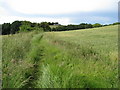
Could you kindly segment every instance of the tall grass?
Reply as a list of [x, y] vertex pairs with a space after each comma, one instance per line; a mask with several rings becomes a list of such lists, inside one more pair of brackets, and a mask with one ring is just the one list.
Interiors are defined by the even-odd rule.
[[117, 49], [117, 26], [112, 26], [110, 27], [98, 28], [91, 30], [93, 29], [86, 31], [76, 31], [64, 32], [60, 32], [46, 33], [44, 40], [40, 42], [42, 42], [43, 46], [45, 46], [44, 51], [45, 54], [42, 61], [43, 63], [41, 69], [40, 67], [41, 75], [38, 81], [37, 87], [42, 88], [91, 88], [117, 88], [118, 86], [118, 59], [117, 54], [118, 56]]
[[117, 36], [117, 27], [116, 25], [114, 26], [110, 26], [77, 31], [59, 32], [48, 32], [44, 33], [38, 32], [32, 31], [34, 32], [21, 33], [14, 35], [2, 36], [3, 38], [3, 45], [2, 43], [3, 51], [2, 63], [3, 74], [2, 72], [3, 80], [3, 85], [2, 83], [3, 88], [117, 88], [118, 86], [118, 59]]
[[[31, 58], [33, 54], [29, 55], [29, 53], [33, 52], [31, 51], [34, 41], [33, 43], [32, 38], [39, 32], [35, 32], [35, 31], [33, 32], [25, 33], [21, 33], [14, 35], [3, 36], [2, 39], [3, 39], [2, 46], [2, 50], [3, 48], [2, 53], [3, 53], [2, 58], [2, 75], [3, 73], [2, 77], [3, 81], [2, 79], [2, 87], [5, 88], [20, 88], [26, 85], [27, 82], [29, 81], [31, 72], [34, 65], [33, 61], [28, 58]], [[37, 55], [36, 52], [35, 54]]]

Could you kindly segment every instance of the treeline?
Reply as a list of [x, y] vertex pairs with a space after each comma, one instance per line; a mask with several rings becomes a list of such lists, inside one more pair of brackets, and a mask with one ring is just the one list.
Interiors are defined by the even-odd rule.
[[106, 25], [108, 24], [104, 25], [98, 23], [92, 24], [82, 23], [78, 25], [71, 25], [73, 24], [65, 26], [59, 25], [58, 27], [54, 28], [52, 28], [52, 31], [67, 31], [72, 30], [83, 29], [92, 28], [101, 27], [105, 26], [114, 25], [120, 24], [119, 22], [117, 22], [112, 24]]
[[57, 22], [47, 22], [47, 24], [52, 25], [61, 25]]
[[[73, 24], [67, 25], [61, 25], [57, 22], [45, 22], [37, 23], [33, 23], [29, 21], [14, 21], [14, 22], [10, 24], [11, 23], [6, 23], [2, 24], [2, 35], [14, 34], [17, 33], [22, 32], [26, 32], [36, 30], [41, 30], [46, 32], [47, 31], [66, 31], [73, 30], [82, 29], [93, 28], [97, 27], [108, 26], [108, 25], [103, 25], [98, 23], [92, 24], [82, 23], [78, 25], [71, 25]], [[51, 28], [50, 29], [50, 25], [57, 25], [57, 27]], [[117, 23], [109, 24], [109, 25], [113, 25], [120, 24], [119, 22], [115, 22]]]
[[24, 32], [36, 30], [50, 31], [51, 31], [51, 28], [49, 26], [50, 22], [49, 24], [46, 22], [36, 23], [32, 23], [29, 21], [14, 21], [14, 22], [10, 24], [11, 23], [6, 23], [2, 24], [2, 35], [13, 34], [21, 32]]
[[78, 25], [74, 25], [70, 24], [72, 25], [63, 26], [61, 25], [55, 28], [52, 28], [52, 31], [65, 31], [72, 30], [83, 29], [97, 27], [101, 27], [100, 23], [99, 25], [98, 23], [93, 26], [92, 24], [82, 23]]

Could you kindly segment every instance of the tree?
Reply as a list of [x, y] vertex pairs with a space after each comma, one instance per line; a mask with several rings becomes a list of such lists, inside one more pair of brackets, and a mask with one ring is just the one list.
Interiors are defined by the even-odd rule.
[[117, 25], [120, 24], [120, 22], [117, 22], [113, 23], [113, 25]]
[[86, 23], [83, 23], [79, 24], [79, 29], [85, 29], [86, 27]]
[[[22, 21], [20, 26], [19, 27], [19, 32], [22, 32], [31, 31], [33, 27], [31, 27], [32, 25], [33, 24], [29, 21]], [[35, 27], [35, 26], [34, 25], [34, 27]]]
[[2, 24], [2, 35], [5, 35], [10, 34], [11, 28], [11, 24], [9, 23], [6, 23]]
[[92, 27], [101, 27], [102, 25], [98, 23], [96, 23], [92, 25], [94, 26]]
[[50, 28], [48, 23], [47, 22], [43, 22], [40, 24], [40, 28], [41, 26], [44, 30], [45, 31], [51, 31], [51, 28]]
[[57, 25], [60, 23], [56, 22], [53, 24]]
[[86, 28], [93, 28], [93, 25], [91, 24], [86, 24]]
[[11, 34], [14, 34], [20, 30], [19, 28], [21, 25], [21, 21], [14, 21], [11, 25]]
[[39, 25], [36, 23], [31, 23], [31, 27], [35, 27]]

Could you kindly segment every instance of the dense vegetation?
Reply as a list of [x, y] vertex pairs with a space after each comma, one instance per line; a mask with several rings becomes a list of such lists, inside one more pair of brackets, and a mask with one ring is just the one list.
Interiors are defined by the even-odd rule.
[[28, 82], [32, 79], [32, 73], [33, 75], [35, 73], [34, 69], [36, 66], [37, 60], [40, 59], [39, 57], [41, 53], [41, 47], [38, 45], [42, 37], [42, 32], [34, 31], [33, 32], [25, 33], [21, 33], [10, 36], [4, 36], [2, 37], [3, 41], [2, 46], [3, 50], [2, 51], [3, 55], [2, 56], [2, 87], [5, 88], [19, 88], [27, 86]]
[[[3, 51], [3, 82], [2, 84], [3, 88], [31, 88], [29, 87], [36, 88], [117, 88], [118, 86], [118, 51], [117, 34], [118, 26], [116, 25], [112, 25], [114, 26], [109, 26], [98, 28], [76, 30], [72, 31], [64, 32], [43, 32], [42, 33], [43, 29], [39, 30], [35, 30], [31, 32], [24, 32], [12, 35], [8, 35], [2, 36], [3, 38], [3, 45], [2, 43]], [[20, 29], [22, 30], [27, 26], [22, 26]], [[26, 29], [31, 30], [31, 27]], [[33, 27], [37, 29], [39, 28]]]
[[[57, 22], [51, 22], [53, 23], [49, 22], [34, 23], [32, 23], [29, 21], [14, 21], [12, 24], [8, 23], [6, 23], [2, 24], [2, 35], [15, 34], [15, 33], [24, 32], [36, 30], [42, 30], [43, 28], [43, 31], [64, 31], [75, 30], [79, 29], [78, 30], [82, 29], [93, 28], [105, 26], [109, 26], [107, 25], [102, 25], [98, 23], [92, 24], [82, 23], [78, 25], [71, 25], [73, 24], [67, 25], [61, 25]], [[117, 22], [115, 23], [109, 25], [116, 25], [120, 23]]]
[[2, 24], [2, 35], [13, 34], [21, 32], [26, 32], [35, 30], [39, 31], [37, 30], [41, 30], [44, 31], [42, 30], [47, 31], [49, 30], [49, 32], [51, 28], [49, 26], [46, 22], [43, 22], [39, 24], [40, 23], [32, 23], [29, 21], [14, 21], [12, 24], [8, 23], [6, 23]]

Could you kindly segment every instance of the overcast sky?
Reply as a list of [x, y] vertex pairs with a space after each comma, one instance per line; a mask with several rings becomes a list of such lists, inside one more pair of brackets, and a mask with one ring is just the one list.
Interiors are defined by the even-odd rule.
[[118, 1], [120, 0], [0, 0], [0, 24], [10, 22], [10, 23], [16, 20], [27, 20], [33, 22], [40, 22], [44, 21], [51, 22], [58, 22], [61, 24], [67, 25], [68, 24], [79, 24], [84, 22], [85, 23], [95, 23], [108, 24], [119, 21], [118, 20]]

